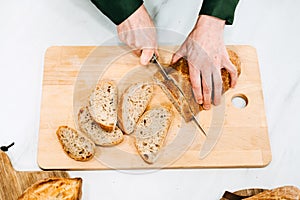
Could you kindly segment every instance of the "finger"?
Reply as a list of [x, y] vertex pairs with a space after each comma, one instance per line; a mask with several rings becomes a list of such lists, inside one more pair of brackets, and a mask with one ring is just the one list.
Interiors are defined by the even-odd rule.
[[140, 63], [143, 65], [145, 65], [149, 64], [150, 61], [153, 55], [154, 51], [153, 49], [143, 49], [142, 52], [140, 59]]
[[201, 83], [200, 71], [196, 68], [193, 66], [189, 64], [189, 70], [190, 78], [192, 86], [192, 89], [194, 96], [195, 99], [198, 104], [203, 104], [203, 99]]
[[203, 108], [206, 110], [210, 109], [211, 105], [211, 100], [212, 84], [212, 78], [210, 73], [201, 73], [202, 84], [203, 100]]
[[186, 54], [186, 49], [184, 44], [183, 44], [178, 51], [174, 54], [173, 54], [172, 58], [171, 63], [172, 64], [176, 63], [180, 58], [185, 56]]
[[159, 55], [159, 53], [157, 49], [154, 49], [154, 52], [157, 58], [161, 57]]
[[138, 49], [134, 50], [131, 51], [137, 56], [140, 57], [142, 53], [142, 50]]
[[213, 99], [214, 105], [219, 105], [221, 101], [222, 89], [222, 79], [221, 74], [219, 70], [216, 70], [213, 74]]
[[225, 58], [223, 61], [223, 67], [229, 72], [231, 79], [231, 87], [234, 88], [237, 82], [237, 70], [235, 66], [233, 65], [229, 59], [230, 58]]
[[175, 53], [175, 55], [174, 53], [171, 60], [171, 64], [173, 64], [177, 62], [182, 56], [179, 54]]

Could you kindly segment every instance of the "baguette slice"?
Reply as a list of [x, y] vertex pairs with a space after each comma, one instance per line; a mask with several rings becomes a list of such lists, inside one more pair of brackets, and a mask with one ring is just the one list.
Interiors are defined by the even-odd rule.
[[[189, 111], [190, 107], [194, 115], [196, 115], [203, 110], [203, 106], [198, 104], [195, 99], [193, 94], [192, 87], [189, 75], [188, 61], [182, 58], [175, 63], [166, 68], [168, 75], [172, 78], [175, 83], [182, 91], [184, 93], [185, 99], [183, 99], [181, 94], [174, 85], [171, 81], [165, 79], [162, 73], [160, 72], [155, 73], [154, 78], [155, 82], [159, 85], [169, 99], [173, 104], [177, 110], [185, 120], [187, 122], [192, 121], [193, 117]], [[222, 68], [221, 73], [223, 84], [223, 93], [230, 89], [231, 80], [229, 72], [226, 69]], [[230, 60], [237, 69], [238, 75], [240, 75], [241, 71], [241, 62], [238, 56], [235, 52], [231, 50], [227, 50]]]
[[89, 111], [93, 119], [105, 130], [109, 132], [112, 132], [115, 128], [117, 121], [117, 88], [115, 82], [108, 80], [103, 80], [99, 82], [99, 83], [92, 92], [90, 96], [89, 102], [90, 106], [89, 107]]
[[116, 126], [114, 130], [112, 132], [108, 132], [101, 128], [92, 118], [87, 106], [81, 108], [78, 114], [78, 123], [80, 130], [88, 136], [96, 145], [105, 146], [112, 146], [118, 144], [122, 142], [124, 138], [122, 131]]
[[162, 107], [153, 108], [145, 112], [139, 120], [134, 133], [135, 137], [135, 145], [138, 152], [144, 161], [150, 164], [154, 163], [157, 159], [159, 157], [159, 153], [163, 145], [170, 125], [173, 117], [173, 115], [170, 109], [162, 106]]
[[61, 144], [63, 149], [68, 156], [75, 160], [80, 161], [87, 161], [91, 159], [95, 154], [95, 144], [86, 136], [67, 126], [60, 126], [57, 131], [56, 133], [59, 140]]
[[80, 178], [48, 178], [42, 180], [35, 183], [31, 186], [27, 188], [24, 192], [18, 199], [19, 200], [48, 200], [52, 199], [63, 200], [77, 200], [81, 199], [82, 189], [82, 179]]
[[153, 94], [153, 85], [148, 83], [137, 83], [132, 85], [126, 90], [121, 98], [120, 104], [118, 112], [118, 119], [119, 117], [118, 123], [119, 127], [123, 130], [123, 132], [127, 134], [131, 134], [134, 130], [136, 123], [145, 110], [150, 101]]

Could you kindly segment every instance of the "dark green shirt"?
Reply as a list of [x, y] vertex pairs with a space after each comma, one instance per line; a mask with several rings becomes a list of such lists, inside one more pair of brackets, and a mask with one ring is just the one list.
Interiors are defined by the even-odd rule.
[[[143, 4], [143, 0], [91, 0], [94, 5], [104, 14], [112, 21], [117, 25], [121, 24], [125, 20], [133, 13]], [[235, 9], [237, 5], [239, 0], [204, 0], [199, 14], [208, 15], [216, 17], [227, 21], [225, 23], [231, 25], [233, 22]]]

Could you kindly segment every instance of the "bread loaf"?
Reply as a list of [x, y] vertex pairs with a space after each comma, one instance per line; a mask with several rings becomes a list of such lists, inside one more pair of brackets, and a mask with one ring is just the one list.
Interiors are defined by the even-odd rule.
[[152, 84], [144, 83], [137, 83], [132, 85], [126, 90], [122, 96], [120, 101], [120, 105], [118, 111], [118, 123], [119, 127], [123, 130], [123, 132], [127, 134], [131, 134], [134, 130], [136, 123], [145, 110], [150, 101], [153, 94], [153, 86]]
[[270, 190], [265, 191], [253, 196], [248, 198], [243, 198], [246, 200], [276, 200], [293, 200], [300, 199], [300, 191], [297, 187], [291, 186], [285, 186], [281, 187]]
[[25, 190], [23, 194], [17, 199], [20, 200], [80, 200], [82, 192], [81, 193], [82, 187], [82, 179], [80, 178], [48, 178], [37, 182]]
[[90, 96], [89, 102], [90, 106], [89, 107], [89, 111], [93, 119], [105, 130], [109, 132], [113, 131], [115, 128], [117, 121], [117, 88], [115, 82], [108, 80], [103, 80], [99, 82], [99, 83], [92, 92]]
[[112, 146], [121, 143], [124, 139], [122, 131], [116, 126], [114, 130], [111, 132], [106, 131], [99, 126], [92, 118], [87, 106], [81, 108], [78, 114], [78, 123], [80, 130], [88, 136], [96, 145], [105, 146]]
[[75, 160], [80, 161], [85, 161], [89, 160], [94, 156], [95, 152], [95, 145], [93, 141], [92, 141], [86, 136], [67, 126], [60, 126], [57, 131], [56, 133], [59, 140], [61, 144], [63, 149], [68, 156]]
[[[174, 80], [175, 84], [177, 84], [184, 94], [185, 98], [184, 100], [171, 81], [165, 80], [161, 72], [157, 72], [154, 76], [155, 81], [161, 88], [175, 107], [185, 120], [187, 122], [192, 121], [192, 116], [189, 111], [190, 107], [195, 116], [196, 114], [203, 110], [203, 107], [197, 103], [195, 99], [193, 94], [191, 82], [189, 77], [189, 73], [188, 62], [183, 57], [175, 63], [166, 68], [168, 75]], [[223, 84], [223, 93], [227, 91], [230, 88], [231, 80], [229, 72], [222, 67], [221, 72]], [[236, 53], [231, 50], [227, 50], [231, 61], [237, 69], [238, 75], [240, 75], [241, 71], [241, 66], [240, 68], [241, 63]]]
[[150, 164], [155, 162], [159, 155], [159, 153], [163, 145], [170, 125], [173, 117], [172, 113], [170, 109], [165, 107], [157, 107], [146, 111], [141, 117], [138, 121], [134, 132], [135, 140], [135, 145], [138, 152], [144, 161]]

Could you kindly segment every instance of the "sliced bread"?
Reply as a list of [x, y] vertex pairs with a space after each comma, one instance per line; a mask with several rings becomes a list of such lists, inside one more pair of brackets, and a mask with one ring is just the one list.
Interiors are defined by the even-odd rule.
[[122, 142], [124, 138], [122, 131], [116, 126], [114, 130], [111, 132], [106, 131], [99, 126], [92, 118], [87, 106], [81, 108], [78, 114], [78, 123], [80, 130], [88, 136], [96, 145], [105, 146], [112, 146], [118, 144]]
[[121, 98], [120, 103], [120, 105], [118, 109], [118, 123], [119, 127], [123, 130], [123, 132], [127, 134], [131, 134], [134, 130], [136, 123], [145, 110], [150, 101], [153, 94], [153, 85], [148, 83], [137, 83], [132, 85], [126, 90]]
[[144, 161], [150, 164], [154, 163], [157, 159], [160, 151], [163, 145], [170, 125], [173, 117], [172, 111], [168, 108], [161, 106], [163, 107], [158, 107], [150, 109], [145, 112], [138, 121], [134, 132], [135, 140], [135, 145], [138, 152]]
[[94, 156], [95, 152], [95, 145], [93, 141], [92, 141], [86, 136], [71, 128], [67, 126], [60, 126], [57, 131], [56, 133], [59, 140], [61, 144], [63, 149], [68, 156], [75, 160], [80, 161], [87, 161], [91, 159]]
[[115, 82], [110, 80], [101, 80], [99, 83], [92, 92], [90, 96], [89, 103], [89, 111], [93, 119], [105, 130], [109, 132], [113, 131], [115, 128], [117, 121], [117, 100], [118, 102], [117, 95], [117, 88]]
[[43, 179], [37, 182], [25, 190], [23, 194], [17, 199], [20, 200], [48, 200], [52, 199], [67, 200], [77, 200], [81, 199], [82, 189], [82, 179], [80, 178], [56, 178], [55, 177], [51, 178]]

